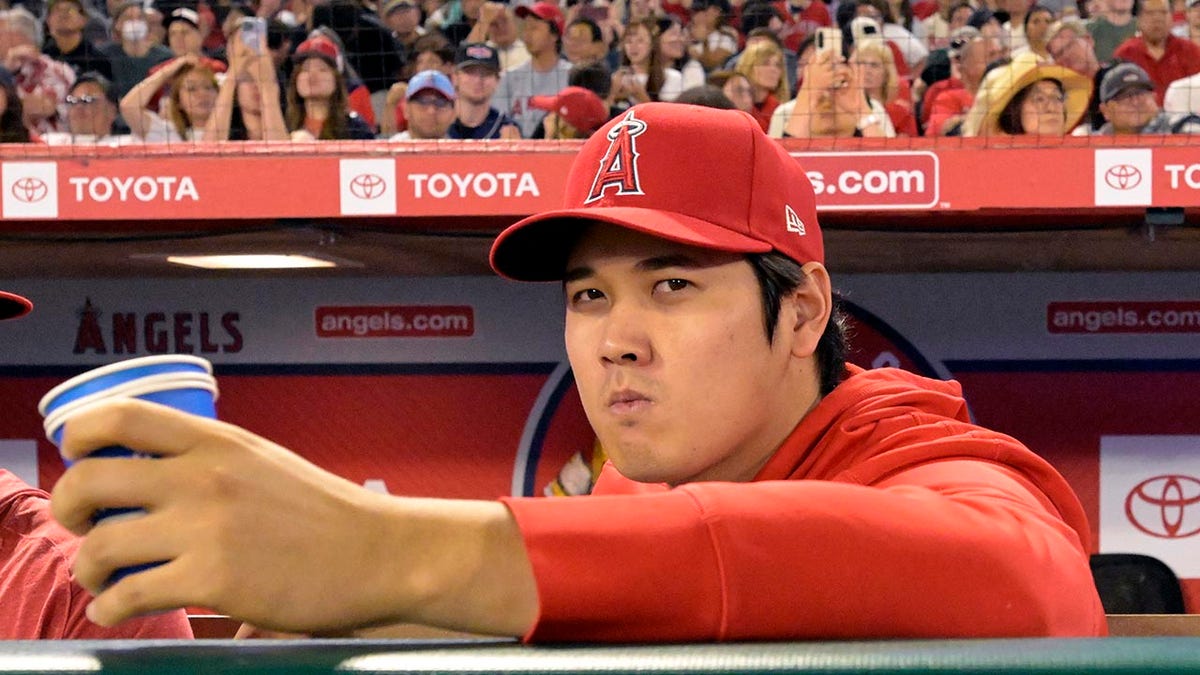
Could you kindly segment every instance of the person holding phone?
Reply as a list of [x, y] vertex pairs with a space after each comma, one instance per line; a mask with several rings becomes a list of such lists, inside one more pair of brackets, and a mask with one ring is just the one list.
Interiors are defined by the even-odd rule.
[[644, 19], [629, 24], [622, 37], [620, 49], [622, 66], [613, 73], [611, 93], [612, 107], [621, 110], [637, 104], [652, 101], [673, 101], [682, 90], [682, 75], [678, 70], [666, 66], [658, 43], [658, 21], [653, 19]]
[[227, 39], [227, 51], [230, 61], [229, 71], [220, 84], [214, 111], [206, 124], [205, 141], [235, 140], [285, 140], [289, 138], [280, 103], [280, 87], [273, 61], [266, 44], [265, 20], [254, 17], [245, 17], [237, 30]]
[[814, 57], [805, 65], [803, 76], [789, 115], [772, 120], [770, 135], [783, 138], [850, 137], [886, 137], [886, 113], [874, 112], [864, 92], [859, 72], [852, 68], [841, 55], [832, 48], [829, 40], [825, 49], [818, 49]]

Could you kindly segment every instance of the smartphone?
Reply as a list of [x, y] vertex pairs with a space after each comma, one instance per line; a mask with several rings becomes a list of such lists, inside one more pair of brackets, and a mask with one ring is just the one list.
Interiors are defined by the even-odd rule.
[[588, 4], [581, 7], [579, 13], [580, 17], [589, 19], [599, 24], [607, 20], [609, 16], [609, 7], [605, 5], [600, 6]]
[[245, 17], [241, 19], [241, 25], [240, 27], [242, 44], [257, 54], [263, 54], [267, 47], [267, 29], [265, 19], [258, 17]]
[[831, 51], [838, 56], [843, 56], [842, 39], [842, 33], [839, 28], [827, 27], [823, 27], [818, 29], [815, 42], [817, 52]]

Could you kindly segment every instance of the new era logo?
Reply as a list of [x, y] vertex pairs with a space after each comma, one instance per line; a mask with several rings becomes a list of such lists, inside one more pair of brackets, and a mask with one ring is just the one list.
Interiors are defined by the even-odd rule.
[[785, 215], [786, 231], [796, 233], [802, 236], [806, 234], [805, 224], [790, 206], [785, 205]]

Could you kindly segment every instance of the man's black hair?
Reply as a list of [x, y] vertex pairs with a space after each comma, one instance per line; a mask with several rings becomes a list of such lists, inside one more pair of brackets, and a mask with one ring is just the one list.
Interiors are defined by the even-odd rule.
[[[749, 254], [745, 257], [751, 265], [759, 282], [764, 312], [764, 324], [769, 342], [773, 338], [783, 298], [807, 280], [800, 264], [780, 253], [772, 251], [764, 254]], [[816, 351], [821, 396], [829, 394], [843, 379], [848, 346], [846, 331], [846, 318], [835, 298], [829, 321], [819, 340]]]
[[603, 33], [601, 28], [593, 19], [586, 17], [577, 17], [565, 25], [564, 32], [568, 31], [572, 26], [579, 25], [584, 25], [588, 27], [591, 35], [591, 40], [593, 43], [603, 41]]
[[568, 74], [568, 86], [578, 86], [593, 91], [602, 99], [606, 99], [611, 92], [612, 76], [608, 68], [601, 61], [588, 64], [572, 66]]

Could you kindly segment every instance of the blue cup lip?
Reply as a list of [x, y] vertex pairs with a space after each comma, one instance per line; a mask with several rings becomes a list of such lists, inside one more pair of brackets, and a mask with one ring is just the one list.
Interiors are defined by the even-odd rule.
[[219, 397], [219, 390], [214, 378], [196, 373], [165, 373], [132, 380], [117, 386], [81, 397], [50, 412], [42, 421], [46, 437], [57, 446], [55, 436], [68, 419], [82, 410], [93, 406], [101, 402], [118, 398], [137, 398], [177, 390], [203, 390], [210, 394], [214, 403]]
[[115, 385], [141, 377], [163, 373], [192, 373], [212, 375], [212, 364], [202, 357], [180, 354], [141, 356], [120, 361], [91, 369], [69, 379], [53, 388], [43, 396], [38, 405], [39, 414], [46, 416], [61, 406], [84, 396], [111, 388]]

